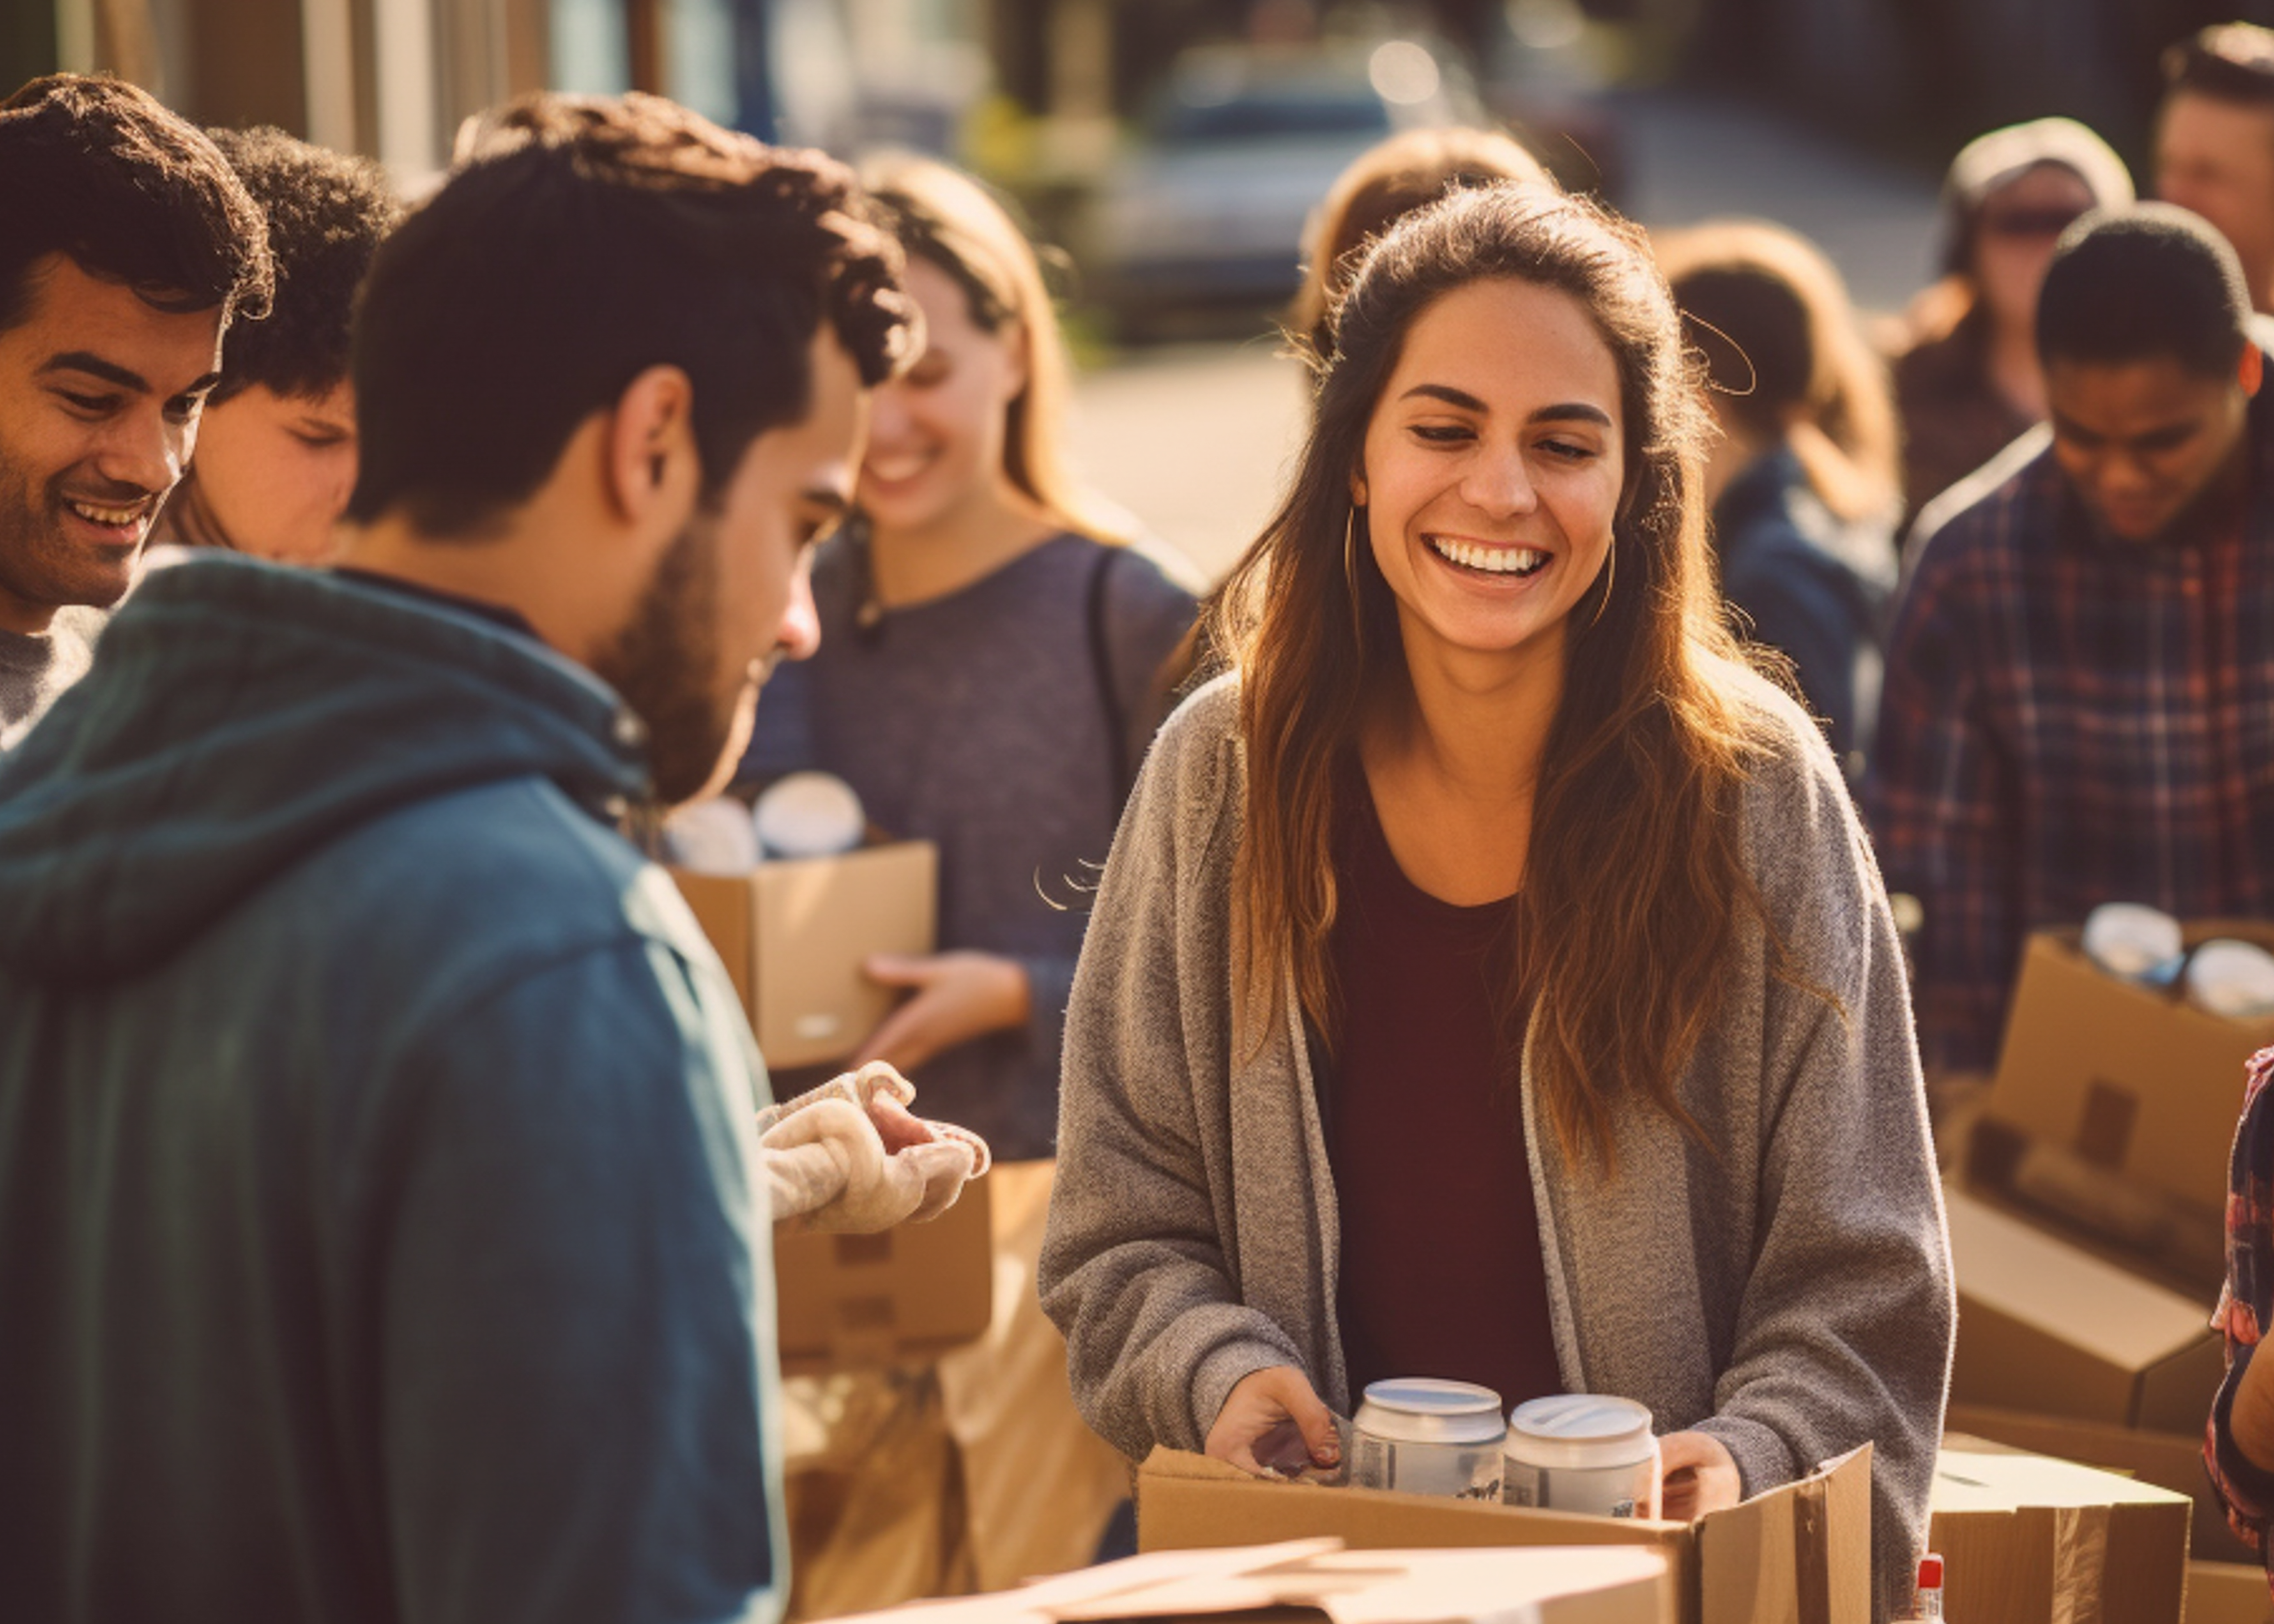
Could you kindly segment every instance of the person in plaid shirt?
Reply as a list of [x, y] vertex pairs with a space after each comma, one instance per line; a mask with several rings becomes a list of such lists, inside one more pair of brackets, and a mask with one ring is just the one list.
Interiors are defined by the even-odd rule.
[[2228, 1275], [2211, 1325], [2225, 1336], [2228, 1369], [2206, 1427], [2204, 1458], [2210, 1478], [2236, 1532], [2254, 1549], [2264, 1552], [2266, 1525], [2274, 1510], [2274, 1358], [2259, 1369], [2254, 1357], [2274, 1304], [2274, 1094], [2265, 1086], [2274, 1072], [2274, 1047], [2255, 1055], [2248, 1067], [2245, 1109], [2232, 1154], [2228, 1212]]
[[2259, 394], [2263, 355], [2248, 335], [2251, 305], [2234, 252], [2195, 214], [2151, 203], [2082, 219], [2061, 239], [2041, 293], [2037, 327], [2052, 419], [1927, 508], [1896, 612], [1865, 806], [1890, 889], [1916, 895], [1924, 913], [1914, 959], [1920, 1043], [1931, 1078], [1987, 1071], [1994, 1064], [2025, 934], [2078, 921], [2103, 901], [2135, 900], [2184, 916], [2274, 916], [2274, 401]]

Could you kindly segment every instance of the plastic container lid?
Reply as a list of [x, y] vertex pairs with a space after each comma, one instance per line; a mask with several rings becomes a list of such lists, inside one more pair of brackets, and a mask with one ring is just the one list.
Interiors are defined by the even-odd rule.
[[2130, 980], [2149, 980], [2180, 957], [2184, 948], [2181, 927], [2174, 918], [2158, 910], [2137, 903], [2106, 903], [2095, 907], [2086, 918], [2082, 937], [2082, 949], [2094, 963], [2110, 974]]
[[1920, 1560], [1916, 1587], [1922, 1590], [1940, 1590], [1944, 1586], [1944, 1560], [1938, 1554], [1928, 1554]]
[[2184, 982], [2189, 1000], [2210, 1012], [2232, 1019], [2248, 1019], [2274, 1013], [2274, 956], [2253, 944], [2225, 937], [2202, 942], [2188, 957]]
[[1510, 1416], [1506, 1453], [1511, 1457], [1536, 1466], [1584, 1468], [1624, 1465], [1649, 1457], [1656, 1449], [1651, 1410], [1633, 1401], [1607, 1395], [1561, 1395], [1532, 1401], [1517, 1408]]
[[1407, 1378], [1380, 1380], [1367, 1384], [1360, 1422], [1366, 1431], [1391, 1440], [1458, 1444], [1490, 1444], [1499, 1442], [1504, 1431], [1498, 1393], [1478, 1385], [1431, 1378]]
[[760, 861], [759, 841], [748, 812], [739, 801], [719, 796], [677, 808], [664, 823], [662, 831], [665, 856], [678, 867], [703, 875], [731, 876], [749, 873]]
[[756, 831], [767, 855], [794, 859], [830, 856], [853, 851], [861, 846], [866, 831], [865, 815], [856, 793], [843, 779], [824, 771], [802, 771], [784, 776], [760, 795], [752, 812]]

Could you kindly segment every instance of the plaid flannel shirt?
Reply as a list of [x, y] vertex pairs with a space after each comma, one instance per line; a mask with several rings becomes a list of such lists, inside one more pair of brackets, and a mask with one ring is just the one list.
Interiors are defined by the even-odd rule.
[[2251, 402], [2247, 430], [2250, 501], [2243, 524], [2187, 545], [2127, 545], [2097, 535], [2039, 429], [1929, 508], [1895, 613], [1878, 733], [1863, 798], [1889, 888], [1918, 897], [1924, 921], [1913, 950], [1922, 1054], [1930, 1070], [1980, 1071], [1994, 1064], [2024, 937], [2031, 929], [2076, 922], [2105, 900], [2144, 902], [2181, 917], [2274, 917], [2274, 388]]
[[2230, 1419], [2234, 1395], [2260, 1342], [2263, 1328], [2274, 1309], [2274, 1093], [2265, 1086], [2274, 1072], [2274, 1047], [2256, 1054], [2249, 1064], [2246, 1103], [2232, 1155], [2227, 1215], [2227, 1277], [2211, 1326], [2225, 1336], [2228, 1370], [2206, 1425], [2204, 1458], [2209, 1476], [2236, 1533], [2263, 1554], [2270, 1512], [2274, 1512], [2274, 1477], [2241, 1455], [2232, 1438]]

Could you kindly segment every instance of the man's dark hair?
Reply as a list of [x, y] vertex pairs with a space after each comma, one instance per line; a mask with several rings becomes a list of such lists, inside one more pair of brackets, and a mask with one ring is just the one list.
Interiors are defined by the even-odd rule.
[[124, 283], [158, 310], [186, 312], [220, 307], [227, 318], [263, 314], [272, 291], [272, 269], [260, 210], [228, 162], [204, 133], [138, 87], [110, 77], [57, 73], [33, 79], [0, 102], [0, 331], [25, 320], [31, 301], [33, 267], [52, 254], [63, 253], [90, 275]]
[[2210, 26], [2165, 49], [2161, 63], [2167, 95], [2186, 92], [2224, 102], [2258, 107], [2274, 107], [2274, 31], [2256, 25], [2238, 22]]
[[265, 214], [275, 283], [271, 309], [262, 320], [234, 324], [226, 337], [222, 381], [209, 398], [215, 404], [256, 384], [283, 396], [320, 397], [348, 377], [352, 302], [375, 250], [403, 212], [384, 169], [373, 161], [310, 145], [272, 127], [207, 132]]
[[2056, 247], [2039, 295], [2035, 327], [2040, 360], [2114, 365], [2167, 355], [2199, 376], [2222, 376], [2233, 371], [2248, 338], [2252, 305], [2239, 260], [2224, 237], [2195, 214], [2170, 204], [2150, 203], [2085, 215], [2067, 229]]
[[778, 149], [722, 130], [674, 102], [636, 93], [618, 99], [540, 94], [516, 102], [480, 125], [462, 168], [380, 246], [364, 290], [352, 345], [361, 450], [350, 518], [365, 523], [394, 508], [431, 537], [472, 537], [538, 488], [579, 423], [614, 404], [643, 369], [669, 364], [688, 373], [705, 500], [714, 500], [759, 433], [801, 418], [809, 408], [809, 344], [826, 319], [868, 385], [887, 378], [914, 350], [915, 307], [900, 286], [900, 251], [866, 215], [852, 171], [819, 154]]

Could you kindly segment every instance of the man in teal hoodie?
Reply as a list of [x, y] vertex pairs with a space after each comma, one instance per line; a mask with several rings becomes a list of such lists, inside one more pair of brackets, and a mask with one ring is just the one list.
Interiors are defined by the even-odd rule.
[[730, 987], [666, 876], [618, 835], [624, 819], [697, 793], [735, 760], [763, 668], [813, 643], [803, 553], [849, 500], [865, 388], [891, 372], [911, 336], [895, 257], [832, 162], [765, 148], [652, 98], [527, 102], [378, 255], [358, 323], [353, 366], [365, 442], [346, 568], [318, 575], [224, 556], [156, 568], [112, 623], [94, 670], [0, 767], [0, 1617], [27, 1620], [664, 1620], [772, 1618], [784, 1581], [767, 1225], [754, 1127], [765, 1082]]

